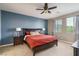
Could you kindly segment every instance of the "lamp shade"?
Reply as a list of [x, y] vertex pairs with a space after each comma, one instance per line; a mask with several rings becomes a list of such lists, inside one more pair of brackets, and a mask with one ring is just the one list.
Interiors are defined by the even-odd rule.
[[16, 31], [21, 31], [21, 28], [16, 28]]
[[41, 29], [44, 31], [45, 31], [45, 28]]

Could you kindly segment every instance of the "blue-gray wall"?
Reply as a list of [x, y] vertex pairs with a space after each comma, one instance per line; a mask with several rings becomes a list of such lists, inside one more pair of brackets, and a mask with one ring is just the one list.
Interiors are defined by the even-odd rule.
[[46, 28], [46, 31], [45, 31], [47, 34], [47, 22], [48, 24], [47, 20], [42, 20], [42, 19], [29, 16], [27, 16], [23, 15], [10, 12], [4, 11], [2, 9], [1, 14], [1, 45], [6, 44], [8, 44], [13, 42], [13, 38], [15, 30], [14, 29], [18, 27], [23, 28]]
[[0, 45], [1, 43], [1, 9], [0, 11]]

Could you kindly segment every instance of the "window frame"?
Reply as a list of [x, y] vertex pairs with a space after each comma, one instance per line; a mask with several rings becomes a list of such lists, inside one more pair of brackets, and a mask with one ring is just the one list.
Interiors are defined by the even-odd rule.
[[[67, 17], [66, 20], [66, 32], [74, 32], [74, 24], [75, 16], [73, 17]], [[70, 23], [70, 21], [74, 21], [72, 22], [73, 24], [69, 27], [71, 28], [67, 28], [69, 24], [67, 24], [67, 22]], [[71, 20], [67, 18], [69, 18], [74, 18]]]
[[[54, 31], [55, 33], [59, 33], [62, 32], [62, 27], [63, 23], [62, 23], [62, 19], [56, 19], [55, 21], [55, 25], [54, 29], [55, 27]], [[61, 23], [58, 22], [60, 22], [61, 20]], [[57, 27], [60, 26], [59, 28]]]

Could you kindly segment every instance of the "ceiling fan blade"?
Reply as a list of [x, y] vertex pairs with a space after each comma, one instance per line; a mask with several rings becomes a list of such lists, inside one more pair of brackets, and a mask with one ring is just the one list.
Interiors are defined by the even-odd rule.
[[43, 9], [35, 9], [38, 10], [45, 10]]
[[58, 7], [56, 6], [48, 8], [48, 10], [54, 9]]
[[51, 11], [48, 11], [48, 13], [51, 13]]
[[45, 13], [43, 12], [45, 11], [41, 12], [41, 14]]

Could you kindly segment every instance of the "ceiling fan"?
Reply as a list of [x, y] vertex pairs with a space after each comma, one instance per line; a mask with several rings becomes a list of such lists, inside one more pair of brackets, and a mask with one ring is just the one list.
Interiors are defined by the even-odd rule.
[[46, 13], [51, 13], [51, 11], [49, 10], [57, 8], [57, 6], [49, 7], [48, 9], [48, 3], [45, 3], [43, 8], [41, 9], [35, 9], [38, 10], [43, 10], [41, 13], [41, 14]]

